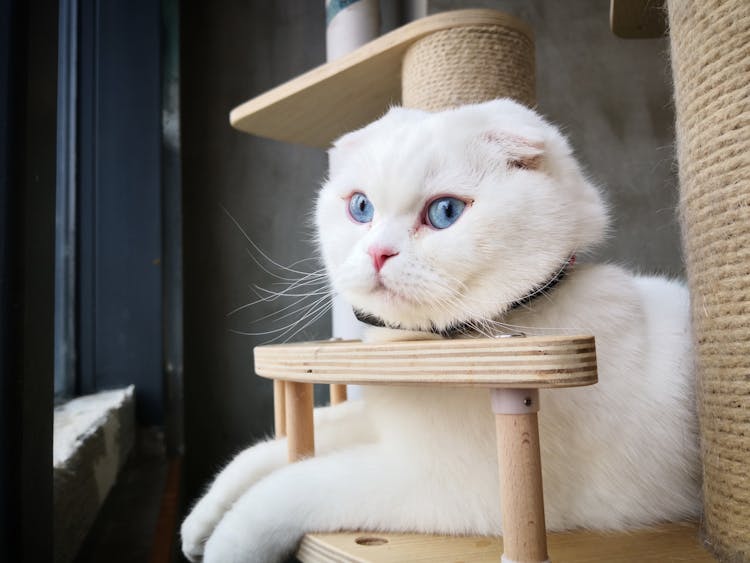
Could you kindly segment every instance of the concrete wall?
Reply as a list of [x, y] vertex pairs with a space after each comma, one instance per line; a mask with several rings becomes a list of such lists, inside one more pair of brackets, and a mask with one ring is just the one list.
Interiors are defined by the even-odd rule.
[[[189, 502], [232, 452], [272, 431], [271, 383], [253, 376], [252, 348], [265, 338], [238, 335], [231, 332], [269, 329], [264, 322], [252, 326], [250, 321], [273, 311], [278, 304], [263, 304], [228, 318], [227, 312], [253, 299], [251, 284], [272, 288], [275, 280], [256, 266], [246, 252], [250, 245], [221, 207], [225, 207], [253, 239], [278, 261], [286, 264], [313, 254], [306, 223], [316, 187], [325, 175], [325, 155], [320, 151], [254, 138], [231, 130], [227, 118], [230, 108], [324, 61], [324, 1], [262, 2], [219, 0], [212, 2], [187, 1], [182, 7], [182, 87], [185, 322], [185, 412], [187, 496]], [[463, 2], [429, 0], [429, 13], [451, 8], [480, 6], [497, 7], [529, 21], [537, 34], [538, 88], [539, 109], [553, 120], [563, 125], [594, 180], [607, 185], [615, 216], [615, 231], [598, 256], [652, 271], [681, 272], [677, 227], [674, 215], [675, 200], [672, 139], [672, 112], [664, 40], [626, 41], [615, 38], [608, 28], [608, 2], [587, 0]], [[309, 339], [326, 337], [330, 332], [325, 318], [297, 337]], [[398, 13], [389, 3], [387, 28]]]
[[[184, 246], [185, 430], [187, 495], [190, 500], [232, 452], [272, 431], [272, 384], [253, 375], [252, 348], [264, 340], [230, 332], [264, 330], [249, 321], [273, 311], [268, 304], [228, 317], [229, 311], [254, 299], [251, 284], [273, 289], [275, 280], [258, 268], [247, 254], [248, 242], [221, 207], [226, 208], [252, 239], [279, 262], [289, 263], [312, 254], [306, 220], [316, 186], [325, 174], [325, 156], [322, 151], [287, 145], [238, 133], [229, 126], [228, 113], [234, 106], [323, 62], [325, 13], [322, 2], [249, 2], [238, 0], [222, 0], [214, 2], [186, 2], [182, 14], [182, 107]], [[327, 329], [323, 321], [304, 334], [309, 338], [323, 337]]]

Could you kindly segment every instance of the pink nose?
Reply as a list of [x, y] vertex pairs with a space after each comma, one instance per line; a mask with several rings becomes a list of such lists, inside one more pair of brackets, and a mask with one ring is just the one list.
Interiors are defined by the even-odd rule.
[[369, 247], [368, 253], [372, 258], [374, 266], [377, 272], [381, 272], [380, 271], [387, 260], [392, 257], [398, 255], [398, 251], [388, 248], [376, 246]]

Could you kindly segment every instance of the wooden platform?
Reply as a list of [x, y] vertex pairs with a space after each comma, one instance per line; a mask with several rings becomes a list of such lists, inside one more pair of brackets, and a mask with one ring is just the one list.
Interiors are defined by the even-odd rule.
[[277, 140], [325, 148], [334, 140], [345, 133], [361, 127], [380, 117], [390, 105], [399, 103], [401, 98], [401, 72], [402, 60], [409, 47], [420, 39], [434, 32], [456, 27], [482, 25], [501, 25], [517, 29], [531, 37], [532, 32], [524, 22], [497, 11], [485, 9], [472, 9], [446, 12], [419, 19], [380, 37], [339, 59], [318, 67], [239, 106], [229, 114], [232, 126], [244, 132]]
[[597, 383], [596, 356], [593, 336], [535, 336], [535, 337], [405, 341], [369, 345], [358, 341], [326, 341], [260, 346], [255, 348], [255, 370], [259, 375], [274, 379], [301, 382], [327, 383], [407, 385], [438, 384], [461, 386], [535, 388], [574, 387]]
[[[308, 534], [302, 541], [296, 557], [304, 563], [356, 562], [391, 563], [419, 562], [442, 563], [498, 563], [502, 552], [502, 538], [429, 536], [412, 534], [389, 534], [348, 532], [331, 534]], [[700, 544], [697, 527], [693, 524], [670, 524], [627, 533], [601, 533], [589, 532], [555, 533], [548, 535], [549, 558], [554, 563], [707, 563], [716, 561]]]

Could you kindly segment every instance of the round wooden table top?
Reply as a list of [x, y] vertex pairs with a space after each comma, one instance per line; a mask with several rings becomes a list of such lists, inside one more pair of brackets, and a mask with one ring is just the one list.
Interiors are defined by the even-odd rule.
[[409, 341], [369, 344], [358, 341], [322, 341], [259, 346], [254, 349], [255, 369], [258, 375], [272, 379], [316, 383], [327, 383], [403, 385], [435, 385], [522, 388], [555, 388], [591, 385], [597, 382], [597, 369], [594, 336], [531, 336], [523, 337]]

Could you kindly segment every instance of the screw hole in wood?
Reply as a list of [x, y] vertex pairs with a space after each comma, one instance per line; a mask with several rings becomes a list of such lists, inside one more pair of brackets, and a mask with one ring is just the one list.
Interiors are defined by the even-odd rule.
[[373, 537], [363, 536], [355, 539], [355, 543], [359, 545], [368, 546], [376, 546], [383, 545], [388, 543], [388, 539], [377, 537]]

